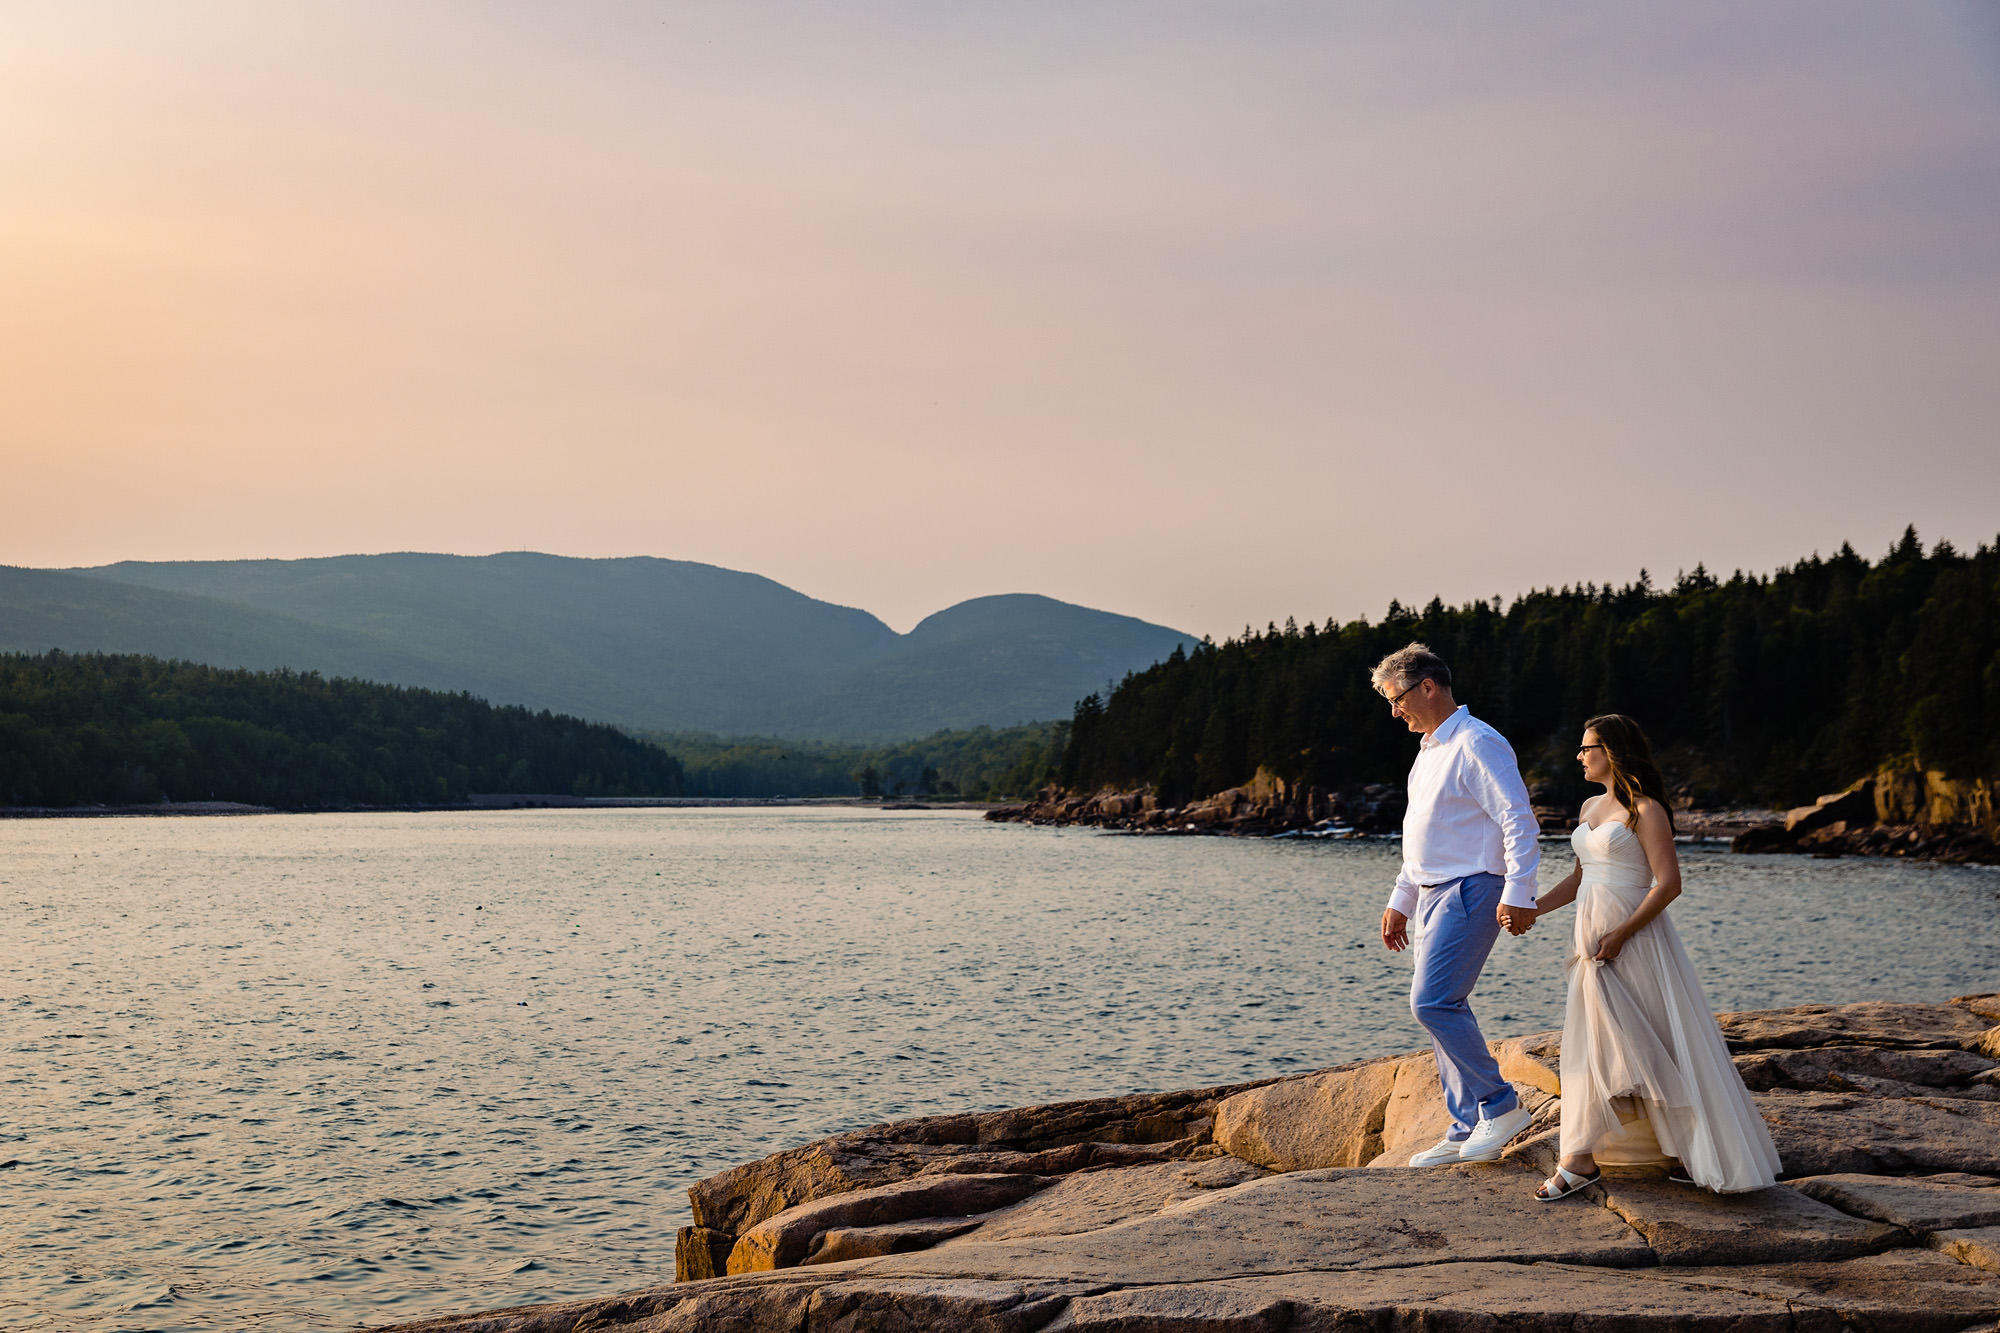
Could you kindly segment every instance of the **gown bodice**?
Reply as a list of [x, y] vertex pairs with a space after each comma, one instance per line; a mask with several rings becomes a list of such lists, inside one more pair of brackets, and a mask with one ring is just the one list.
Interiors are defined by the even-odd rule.
[[1604, 885], [1616, 889], [1645, 891], [1652, 886], [1653, 874], [1638, 836], [1624, 822], [1608, 819], [1594, 828], [1581, 822], [1572, 835], [1572, 846], [1583, 868], [1583, 885]]

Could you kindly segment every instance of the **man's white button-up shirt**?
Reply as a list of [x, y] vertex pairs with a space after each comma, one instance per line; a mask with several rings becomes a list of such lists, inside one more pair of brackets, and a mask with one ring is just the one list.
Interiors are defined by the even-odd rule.
[[1403, 863], [1388, 906], [1406, 916], [1414, 915], [1419, 889], [1483, 872], [1504, 875], [1503, 904], [1528, 908], [1535, 907], [1540, 850], [1539, 830], [1513, 749], [1495, 729], [1473, 718], [1463, 705], [1423, 741], [1408, 780], [1408, 806], [1404, 822]]

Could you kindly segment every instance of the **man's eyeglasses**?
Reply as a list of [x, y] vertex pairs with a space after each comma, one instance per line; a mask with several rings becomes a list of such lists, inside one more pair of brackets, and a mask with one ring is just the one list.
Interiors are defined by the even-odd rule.
[[1403, 699], [1410, 693], [1417, 689], [1428, 677], [1419, 680], [1400, 693], [1387, 699], [1392, 713], [1398, 709]]

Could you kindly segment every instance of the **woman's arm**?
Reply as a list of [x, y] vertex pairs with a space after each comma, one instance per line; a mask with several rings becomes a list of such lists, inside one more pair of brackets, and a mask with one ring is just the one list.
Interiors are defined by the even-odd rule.
[[[1571, 873], [1538, 898], [1539, 912], [1547, 912], [1568, 905], [1574, 901], [1580, 889], [1582, 872], [1581, 859], [1575, 861]], [[1586, 824], [1592, 823], [1593, 809], [1604, 798], [1600, 795], [1586, 799], [1579, 810], [1579, 819]]]
[[1581, 862], [1579, 858], [1567, 876], [1538, 897], [1538, 916], [1565, 906], [1574, 901], [1580, 888], [1582, 873]]
[[1616, 959], [1625, 944], [1640, 930], [1661, 914], [1682, 891], [1680, 869], [1667, 814], [1657, 801], [1646, 797], [1635, 814], [1636, 832], [1654, 877], [1654, 885], [1629, 918], [1602, 937], [1596, 959], [1609, 962]]

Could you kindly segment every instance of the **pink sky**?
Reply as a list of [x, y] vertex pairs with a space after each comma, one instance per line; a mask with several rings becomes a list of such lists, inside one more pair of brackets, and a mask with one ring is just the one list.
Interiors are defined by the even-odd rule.
[[752, 570], [904, 627], [967, 596], [1029, 590], [1220, 636], [1272, 619], [1378, 614], [1389, 598], [1457, 600], [1692, 566], [1763, 568], [1850, 539], [1872, 556], [1908, 523], [1966, 546], [2000, 533], [2000, 28], [1971, 5], [676, 4], [92, 4], [0, 9], [0, 563], [44, 566], [407, 550], [674, 556]]

